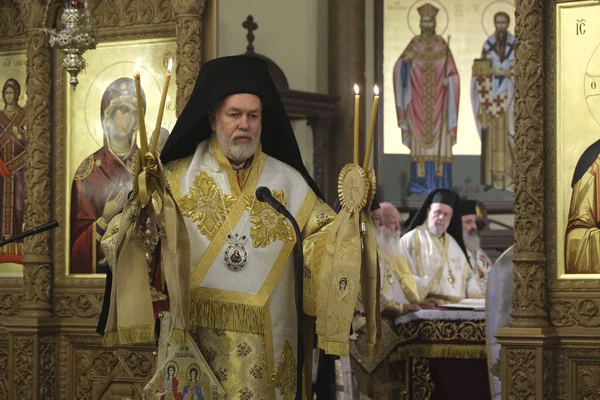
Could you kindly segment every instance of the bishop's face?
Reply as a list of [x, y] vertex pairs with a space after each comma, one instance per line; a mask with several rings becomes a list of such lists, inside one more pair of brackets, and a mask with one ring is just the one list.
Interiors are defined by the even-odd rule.
[[15, 96], [15, 92], [13, 88], [12, 87], [8, 87], [5, 89], [4, 96], [4, 100], [7, 106], [8, 105], [12, 105], [14, 102]]
[[374, 223], [375, 228], [377, 229], [383, 226], [383, 222], [382, 213], [381, 207], [377, 209], [370, 212], [370, 213]]
[[240, 164], [244, 162], [254, 155], [260, 140], [261, 128], [262, 106], [260, 98], [256, 95], [243, 93], [228, 96], [219, 106], [211, 120], [211, 128], [216, 134], [219, 146], [227, 158], [234, 164]]
[[470, 233], [474, 231], [477, 232], [476, 215], [474, 214], [470, 214], [468, 215], [463, 215], [462, 218], [463, 232], [467, 233], [471, 234]]
[[475, 214], [471, 214], [462, 216], [463, 234], [463, 241], [466, 247], [473, 252], [477, 252], [480, 247], [480, 238], [478, 233]]
[[435, 34], [435, 30], [436, 24], [435, 18], [430, 16], [423, 16], [420, 21], [420, 25], [421, 31], [423, 35], [431, 35]]
[[453, 213], [453, 209], [448, 205], [441, 203], [432, 203], [429, 210], [428, 215], [428, 226], [431, 232], [440, 237], [446, 232], [449, 226]]
[[505, 36], [506, 35], [509, 23], [508, 19], [503, 15], [501, 14], [495, 17], [495, 22], [496, 34], [504, 35]]

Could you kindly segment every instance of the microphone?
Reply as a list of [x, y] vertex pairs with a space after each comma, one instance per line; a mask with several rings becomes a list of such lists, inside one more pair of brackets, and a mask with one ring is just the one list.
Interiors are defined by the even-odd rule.
[[262, 202], [265, 202], [272, 206], [275, 210], [282, 214], [284, 214], [287, 218], [289, 213], [285, 207], [278, 201], [273, 197], [270, 189], [264, 186], [261, 186], [256, 189], [255, 194], [258, 200]]
[[55, 220], [44, 224], [21, 233], [10, 238], [4, 240], [0, 242], [0, 247], [15, 241], [31, 236], [36, 234], [41, 233], [59, 226], [58, 220]]
[[303, 272], [304, 264], [302, 242], [300, 230], [297, 222], [291, 213], [277, 200], [273, 196], [270, 189], [264, 186], [259, 186], [255, 192], [256, 198], [260, 201], [268, 204], [290, 221], [294, 229], [296, 237], [296, 241], [294, 250], [295, 278], [296, 283], [295, 287], [298, 335], [297, 338], [297, 347], [298, 351], [297, 358], [297, 375], [296, 400], [302, 400], [304, 355], [303, 330]]

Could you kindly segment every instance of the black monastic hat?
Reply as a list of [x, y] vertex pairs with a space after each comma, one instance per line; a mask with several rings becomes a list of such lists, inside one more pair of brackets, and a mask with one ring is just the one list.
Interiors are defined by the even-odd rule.
[[230, 95], [240, 93], [248, 93], [256, 95], [261, 98], [263, 109], [261, 139], [262, 151], [294, 168], [303, 176], [307, 183], [319, 197], [323, 197], [318, 187], [304, 166], [299, 148], [289, 119], [274, 83], [268, 71], [268, 67], [265, 61], [256, 57], [244, 55], [238, 55], [210, 60], [202, 65], [194, 90], [172, 131], [161, 154], [163, 164], [193, 154], [199, 143], [210, 138], [212, 133], [208, 114], [223, 100]]
[[453, 215], [447, 231], [455, 240], [463, 251], [468, 261], [468, 257], [463, 239], [462, 220], [460, 213], [458, 212], [460, 199], [457, 193], [448, 189], [435, 189], [429, 193], [426, 199], [421, 206], [412, 219], [408, 228], [407, 233], [426, 222], [429, 208], [434, 203], [442, 203], [448, 205], [453, 208]]
[[471, 215], [476, 215], [477, 213], [477, 203], [475, 200], [461, 199], [459, 208], [461, 217], [462, 216]]
[[379, 200], [377, 195], [374, 195], [374, 196], [371, 203], [370, 210], [371, 211], [375, 211], [381, 208]]

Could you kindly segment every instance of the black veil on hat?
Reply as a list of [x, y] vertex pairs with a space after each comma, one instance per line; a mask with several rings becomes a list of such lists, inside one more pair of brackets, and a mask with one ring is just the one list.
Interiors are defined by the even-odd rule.
[[468, 257], [465, 245], [463, 240], [462, 219], [459, 210], [460, 197], [457, 193], [448, 189], [435, 189], [429, 193], [426, 199], [421, 206], [412, 219], [408, 228], [407, 232], [411, 231], [417, 227], [425, 223], [427, 219], [428, 211], [432, 203], [442, 203], [448, 205], [453, 208], [453, 214], [449, 225], [447, 231], [455, 240], [463, 251], [468, 261]]
[[239, 55], [214, 59], [203, 63], [192, 94], [177, 121], [161, 154], [161, 161], [165, 164], [170, 161], [188, 156], [194, 153], [199, 143], [210, 138], [212, 132], [208, 115], [216, 105], [229, 95], [241, 93], [247, 93], [257, 95], [263, 101], [261, 141], [262, 151], [296, 169], [304, 178], [316, 195], [323, 199], [321, 192], [303, 164], [300, 151], [289, 119], [274, 83], [269, 74], [267, 63], [263, 60], [253, 56]]

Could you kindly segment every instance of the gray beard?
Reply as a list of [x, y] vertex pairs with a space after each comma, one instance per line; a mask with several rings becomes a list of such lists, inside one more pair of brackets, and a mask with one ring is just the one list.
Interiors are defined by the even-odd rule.
[[257, 150], [258, 144], [260, 141], [260, 135], [253, 137], [251, 142], [247, 143], [239, 144], [234, 143], [234, 137], [239, 134], [236, 132], [232, 137], [228, 137], [216, 131], [216, 135], [219, 146], [224, 155], [229, 159], [238, 162], [244, 162], [253, 156]]
[[473, 230], [469, 232], [463, 232], [463, 240], [465, 245], [467, 249], [473, 253], [474, 253], [478, 252], [481, 248], [481, 239], [476, 230]]
[[396, 232], [391, 232], [387, 227], [383, 226], [378, 228], [376, 237], [378, 246], [380, 248], [385, 252], [390, 255], [397, 254], [399, 253], [399, 246], [401, 234], [400, 230]]
[[429, 230], [432, 233], [439, 238], [444, 235], [445, 231], [446, 233], [446, 228], [436, 225], [432, 220], [428, 220], [427, 222]]

